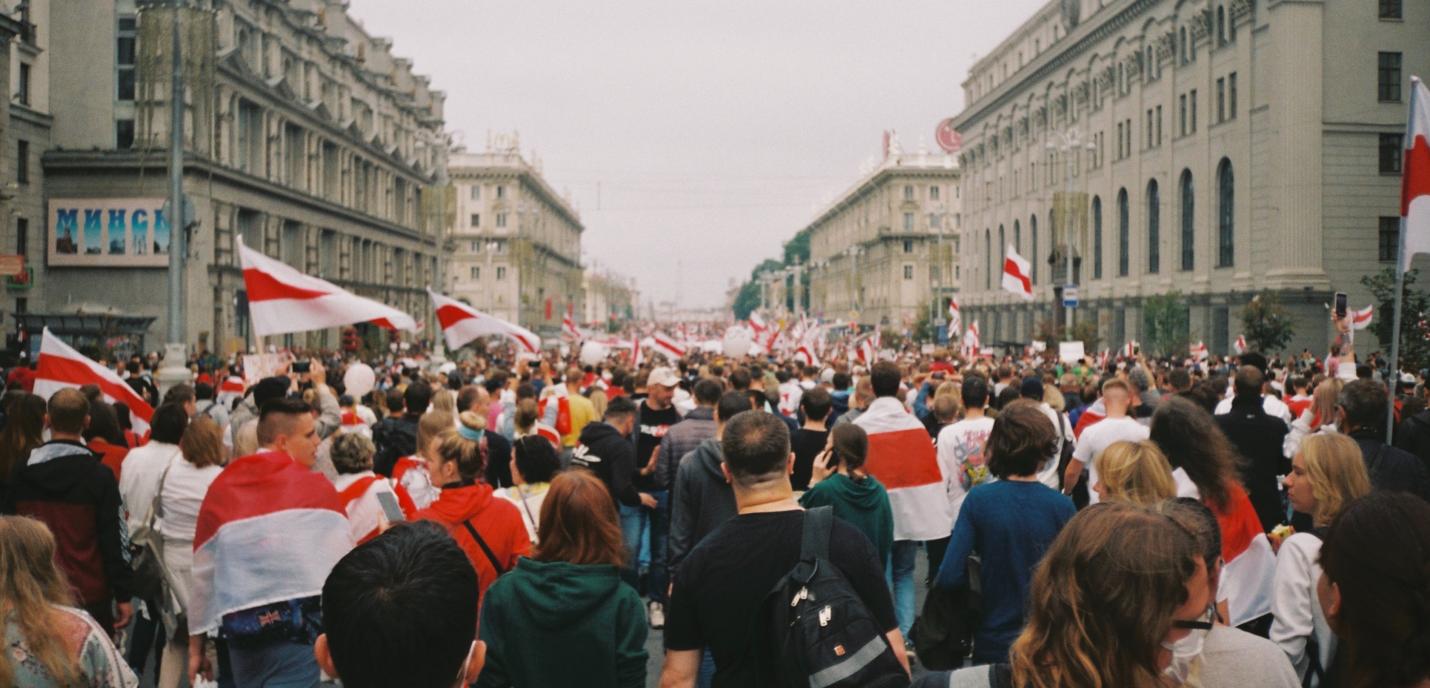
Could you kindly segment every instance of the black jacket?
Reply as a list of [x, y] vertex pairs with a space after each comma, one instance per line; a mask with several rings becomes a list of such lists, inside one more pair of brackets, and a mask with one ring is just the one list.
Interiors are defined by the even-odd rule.
[[1397, 490], [1411, 492], [1430, 502], [1430, 470], [1414, 455], [1386, 444], [1382, 441], [1381, 434], [1373, 430], [1361, 429], [1350, 433], [1350, 437], [1356, 441], [1362, 452], [1373, 488], [1379, 490]]
[[1259, 395], [1254, 397], [1239, 397], [1233, 400], [1231, 412], [1215, 417], [1223, 432], [1237, 448], [1245, 462], [1241, 471], [1244, 484], [1264, 530], [1269, 531], [1280, 523], [1285, 516], [1281, 502], [1277, 476], [1289, 473], [1291, 468], [1283, 453], [1283, 440], [1289, 429], [1281, 419], [1270, 416], [1263, 410], [1262, 400]]
[[381, 475], [390, 476], [397, 460], [416, 453], [419, 414], [405, 414], [401, 416], [384, 418], [373, 426], [372, 437], [376, 450], [374, 460], [374, 471]]
[[618, 503], [628, 506], [637, 506], [641, 503], [639, 493], [634, 483], [634, 479], [639, 469], [636, 465], [635, 449], [629, 439], [613, 426], [604, 422], [592, 422], [584, 426], [572, 455], [572, 465], [587, 468], [604, 482]]
[[667, 562], [672, 579], [684, 558], [704, 537], [737, 514], [732, 486], [726, 480], [720, 467], [723, 457], [719, 440], [713, 437], [704, 441], [698, 447], [681, 458], [676, 472], [674, 486], [671, 496], [671, 516]]
[[1425, 466], [1430, 467], [1430, 410], [1426, 410], [1406, 418], [1399, 426], [1395, 434], [1394, 443], [1395, 447], [1416, 455]]
[[81, 444], [65, 441], [51, 441], [33, 450], [26, 465], [15, 468], [9, 490], [0, 506], [0, 512], [30, 516], [45, 523], [56, 538], [56, 561], [83, 604], [88, 605], [113, 600], [126, 602], [132, 597], [127, 553], [124, 549], [127, 540], [122, 512], [123, 506], [114, 474], [100, 462], [100, 457]]

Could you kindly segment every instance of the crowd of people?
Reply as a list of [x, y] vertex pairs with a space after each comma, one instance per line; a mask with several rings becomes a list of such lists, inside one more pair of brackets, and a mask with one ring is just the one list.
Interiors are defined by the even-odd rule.
[[[34, 395], [31, 369], [9, 371], [0, 422], [0, 686], [137, 686], [141, 675], [163, 688], [208, 681], [233, 686], [646, 686], [657, 663], [660, 686], [1239, 686], [1430, 687], [1430, 397], [1423, 375], [1394, 379], [1394, 399], [1376, 366], [1303, 355], [1167, 360], [1138, 355], [1067, 363], [1037, 353], [967, 356], [940, 350], [887, 352], [876, 362], [698, 354], [632, 368], [623, 356], [588, 365], [554, 350], [532, 358], [495, 345], [455, 363], [379, 360], [372, 390], [347, 390], [343, 373], [357, 359], [316, 353], [282, 373], [245, 383], [242, 370], [210, 361], [161, 395], [145, 358], [109, 364], [154, 411], [145, 422], [95, 384]], [[653, 663], [647, 649], [652, 630], [661, 632], [665, 657]]]

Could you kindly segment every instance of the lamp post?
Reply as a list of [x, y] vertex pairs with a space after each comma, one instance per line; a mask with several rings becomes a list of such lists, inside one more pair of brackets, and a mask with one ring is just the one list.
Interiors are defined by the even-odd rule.
[[[168, 4], [172, 11], [170, 57], [171, 70], [169, 142], [169, 222], [170, 226], [168, 280], [167, 337], [162, 365], [156, 377], [162, 392], [178, 384], [187, 382], [189, 375], [186, 365], [186, 346], [184, 338], [183, 278], [186, 249], [184, 239], [185, 230], [183, 187], [183, 159], [184, 85], [183, 81], [181, 15], [183, 0], [172, 0]], [[156, 2], [150, 9], [159, 8]]]
[[1075, 280], [1073, 252], [1073, 211], [1072, 202], [1074, 167], [1074, 151], [1083, 150], [1094, 151], [1096, 146], [1091, 142], [1083, 143], [1079, 129], [1071, 128], [1064, 132], [1051, 131], [1049, 136], [1056, 140], [1049, 140], [1046, 145], [1047, 150], [1061, 152], [1064, 159], [1064, 189], [1065, 197], [1063, 217], [1063, 241], [1061, 245], [1055, 244], [1055, 251], [1061, 251], [1065, 262], [1063, 275], [1064, 279], [1058, 281], [1056, 270], [1053, 271], [1056, 322], [1067, 330], [1072, 328], [1074, 317], [1074, 311], [1064, 306], [1065, 287], [1076, 287]]

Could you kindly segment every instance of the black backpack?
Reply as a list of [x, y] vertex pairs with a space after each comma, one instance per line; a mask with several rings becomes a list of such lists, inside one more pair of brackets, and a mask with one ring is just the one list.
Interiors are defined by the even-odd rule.
[[885, 630], [879, 627], [863, 602], [844, 576], [829, 560], [829, 546], [834, 520], [832, 509], [826, 506], [807, 510], [803, 517], [800, 562], [775, 585], [764, 601], [762, 618], [772, 643], [765, 645], [775, 651], [771, 661], [780, 679], [778, 685], [803, 688], [877, 687], [907, 687], [911, 681], [886, 640]]

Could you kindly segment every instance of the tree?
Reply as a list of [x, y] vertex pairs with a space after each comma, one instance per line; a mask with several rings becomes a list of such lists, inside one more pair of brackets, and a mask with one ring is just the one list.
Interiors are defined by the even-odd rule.
[[758, 281], [752, 280], [742, 284], [734, 302], [732, 308], [735, 318], [742, 321], [748, 318], [752, 312], [761, 306], [761, 289]]
[[1187, 345], [1190, 337], [1189, 330], [1189, 310], [1179, 291], [1175, 291], [1165, 294], [1146, 298], [1143, 302], [1144, 341], [1142, 343], [1144, 350], [1155, 356], [1165, 356], [1187, 353]]
[[1085, 318], [1068, 330], [1058, 327], [1052, 319], [1045, 319], [1038, 321], [1033, 337], [1035, 341], [1045, 341], [1050, 349], [1055, 349], [1062, 342], [1081, 341], [1084, 345], [1084, 350], [1089, 354], [1097, 350], [1101, 342], [1096, 323], [1089, 319]]
[[[1402, 370], [1417, 371], [1430, 367], [1430, 292], [1414, 288], [1418, 275], [1418, 270], [1411, 270], [1404, 275], [1404, 283], [1398, 367]], [[1388, 268], [1374, 274], [1362, 277], [1361, 283], [1370, 289], [1376, 300], [1376, 312], [1372, 328], [1382, 344], [1388, 347], [1392, 337], [1393, 321], [1394, 269]]]
[[788, 241], [784, 243], [782, 248], [784, 265], [794, 265], [797, 259], [800, 263], [808, 265], [810, 257], [810, 232], [806, 229], [798, 232]]
[[1241, 311], [1241, 318], [1248, 345], [1251, 349], [1266, 354], [1280, 352], [1294, 336], [1294, 326], [1291, 316], [1276, 294], [1272, 292], [1262, 292], [1251, 299]]

